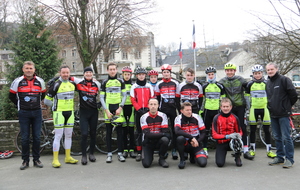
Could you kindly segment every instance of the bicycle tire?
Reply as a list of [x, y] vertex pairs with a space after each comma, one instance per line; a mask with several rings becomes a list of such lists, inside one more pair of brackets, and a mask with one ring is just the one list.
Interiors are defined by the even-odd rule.
[[[263, 125], [260, 125], [259, 130], [259, 136], [262, 143], [266, 146], [267, 146], [267, 144], [265, 140], [265, 134], [263, 129]], [[270, 125], [269, 129], [271, 137], [271, 150], [276, 150], [276, 147], [272, 145], [275, 145], [275, 140], [272, 134], [271, 126]]]
[[[104, 154], [105, 154], [109, 153], [107, 152], [106, 135], [106, 124], [104, 123], [99, 123], [96, 130], [96, 143], [95, 148], [100, 152]], [[113, 153], [117, 152], [118, 148], [117, 143], [117, 134], [116, 130], [113, 130], [112, 133], [112, 137], [111, 141], [112, 145], [112, 153]]]
[[[74, 125], [72, 134], [72, 138], [71, 155], [74, 156], [78, 156], [82, 155], [81, 146], [81, 133], [80, 129], [79, 122], [75, 122]], [[61, 144], [65, 150], [64, 138], [65, 140], [64, 134], [63, 137], [61, 139]]]
[[[20, 153], [22, 153], [22, 148], [21, 135], [21, 131], [19, 130], [16, 135], [14, 142], [15, 146]], [[40, 144], [42, 145], [45, 140], [45, 134], [43, 130], [41, 130], [40, 142], [41, 142]], [[32, 133], [30, 133], [30, 138], [29, 143], [31, 147], [33, 142], [32, 137]], [[42, 153], [45, 148], [44, 146], [42, 147], [40, 147], [40, 152], [38, 153]], [[30, 156], [32, 156], [32, 153], [30, 153]], [[31, 148], [30, 149], [31, 151]]]

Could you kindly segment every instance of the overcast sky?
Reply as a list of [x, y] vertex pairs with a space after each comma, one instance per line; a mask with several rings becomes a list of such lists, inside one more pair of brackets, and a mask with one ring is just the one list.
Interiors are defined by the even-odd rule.
[[[181, 37], [183, 48], [187, 48], [192, 41], [192, 35], [193, 19], [195, 24], [195, 32], [197, 48], [204, 47], [204, 37], [207, 45], [211, 45], [215, 43], [221, 43], [242, 42], [250, 38], [251, 36], [248, 32], [249, 30], [254, 29], [261, 24], [256, 17], [250, 14], [251, 11], [253, 13], [274, 14], [274, 11], [268, 0], [156, 0], [157, 4], [156, 12], [150, 16], [151, 21], [155, 24], [148, 30], [153, 32], [155, 37], [155, 45], [157, 46], [161, 45], [168, 46], [168, 44], [174, 43], [179, 46]], [[54, 2], [54, 0], [41, 0], [44, 2]]]
[[187, 46], [192, 40], [192, 20], [194, 20], [195, 26], [197, 47], [204, 47], [204, 36], [207, 44], [220, 43], [228, 43], [237, 41], [241, 42], [249, 38], [248, 30], [253, 29], [258, 22], [256, 18], [248, 12], [253, 11], [264, 13], [272, 13], [273, 9], [267, 0], [210, 0], [161, 0], [157, 2], [158, 6], [157, 11], [153, 18], [157, 24], [152, 29], [155, 36], [155, 45], [166, 45], [169, 43], [174, 42], [179, 44], [180, 37], [184, 46]]

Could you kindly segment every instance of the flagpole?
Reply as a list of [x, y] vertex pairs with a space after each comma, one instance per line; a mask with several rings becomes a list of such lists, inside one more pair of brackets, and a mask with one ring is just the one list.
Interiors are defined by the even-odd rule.
[[197, 73], [196, 70], [197, 72], [196, 63], [196, 48], [195, 33], [195, 27], [194, 20], [192, 20], [193, 24], [193, 42], [192, 47], [194, 51], [194, 63], [195, 77]]
[[179, 51], [180, 57], [180, 73], [182, 73], [182, 42], [180, 37], [180, 51], [179, 49], [180, 53]]

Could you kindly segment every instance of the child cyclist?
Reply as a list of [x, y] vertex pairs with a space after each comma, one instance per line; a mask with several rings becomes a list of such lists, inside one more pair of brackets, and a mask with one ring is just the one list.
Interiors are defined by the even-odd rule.
[[203, 94], [204, 100], [202, 106], [203, 104], [203, 112], [202, 116], [205, 124], [206, 130], [206, 136], [203, 141], [203, 149], [206, 153], [208, 157], [207, 146], [208, 138], [212, 124], [213, 119], [215, 115], [219, 113], [220, 101], [221, 97], [225, 97], [224, 86], [220, 83], [216, 81], [216, 70], [214, 67], [210, 66], [204, 71], [207, 75], [207, 82], [203, 84]]
[[[130, 99], [130, 91], [132, 84], [132, 79], [131, 81], [132, 73], [132, 69], [128, 66], [126, 66], [122, 68], [122, 74], [125, 85], [125, 87], [127, 95], [125, 103], [123, 109], [123, 113], [125, 120], [123, 124], [123, 143], [124, 150], [123, 155], [126, 159], [128, 157], [128, 153], [131, 158], [135, 158], [137, 156], [134, 152], [135, 141], [134, 132], [134, 108]], [[128, 145], [128, 139], [127, 137], [129, 133], [129, 148]]]
[[250, 101], [247, 101], [247, 107], [250, 107], [249, 119], [250, 127], [250, 151], [249, 151], [252, 156], [255, 156], [255, 150], [256, 146], [255, 142], [257, 123], [257, 122], [259, 115], [261, 119], [263, 124], [263, 128], [267, 145], [266, 148], [268, 157], [272, 158], [276, 157], [276, 153], [275, 153], [270, 150], [271, 146], [271, 137], [269, 129], [270, 125], [270, 114], [267, 105], [266, 82], [266, 81], [263, 76], [263, 67], [260, 65], [256, 65], [252, 67], [253, 79], [247, 83], [247, 85], [244, 92], [251, 95], [245, 97], [250, 97]]
[[155, 88], [155, 87], [158, 81], [158, 72], [154, 70], [150, 70], [152, 71], [149, 71], [148, 76], [149, 76], [150, 82], [149, 82], [152, 86], [154, 90]]
[[137, 77], [136, 82], [137, 83], [133, 84], [130, 90], [130, 96], [133, 107], [134, 105], [135, 113], [135, 118], [136, 130], [138, 134], [137, 142], [136, 147], [137, 150], [136, 161], [141, 161], [142, 157], [141, 152], [142, 154], [142, 130], [141, 126], [140, 119], [145, 113], [149, 112], [148, 102], [150, 98], [154, 97], [154, 92], [152, 87], [148, 82], [147, 84], [146, 76], [147, 72], [145, 68], [138, 67], [135, 72]]

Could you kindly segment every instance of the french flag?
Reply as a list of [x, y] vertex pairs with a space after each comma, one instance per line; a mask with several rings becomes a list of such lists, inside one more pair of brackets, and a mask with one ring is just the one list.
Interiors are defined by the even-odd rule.
[[195, 35], [195, 26], [193, 23], [193, 37], [192, 35], [193, 39], [192, 48], [195, 49], [196, 48]]
[[179, 52], [179, 56], [181, 60], [182, 58], [182, 42], [180, 41]]

